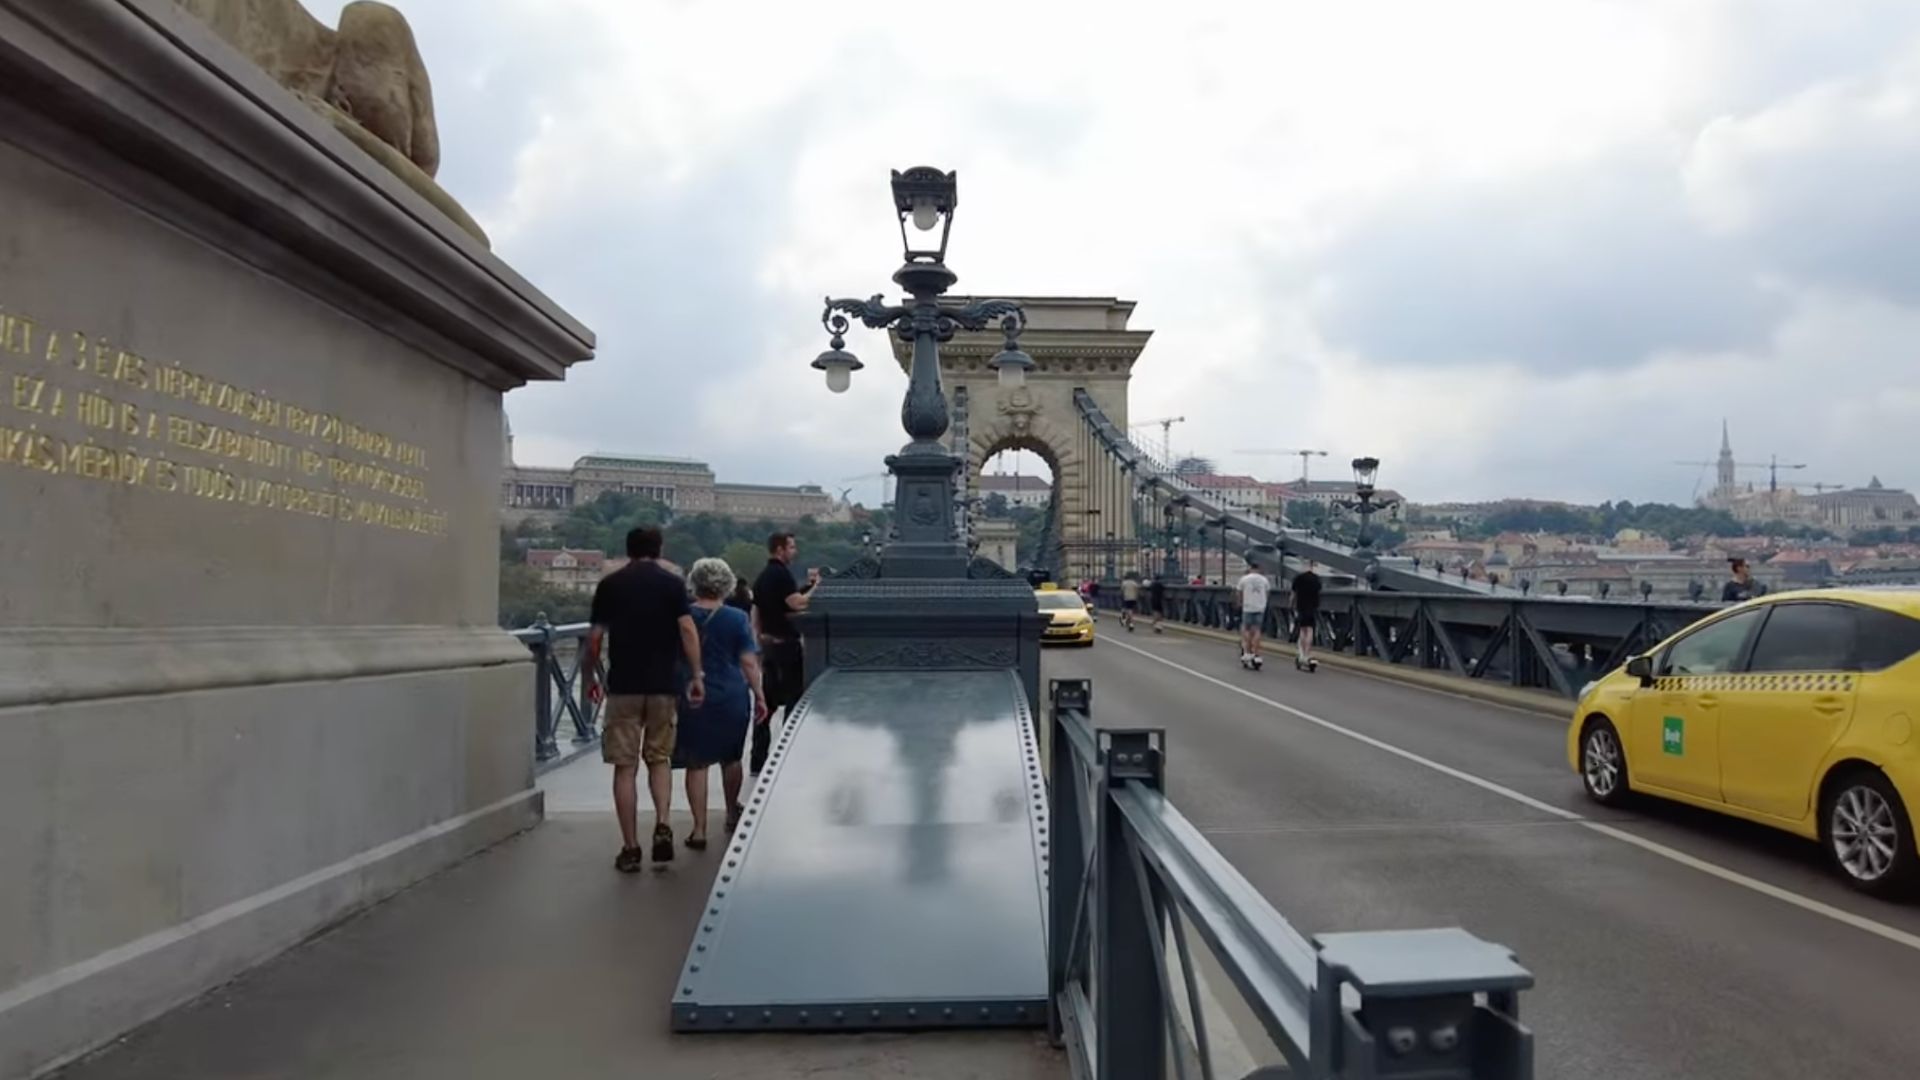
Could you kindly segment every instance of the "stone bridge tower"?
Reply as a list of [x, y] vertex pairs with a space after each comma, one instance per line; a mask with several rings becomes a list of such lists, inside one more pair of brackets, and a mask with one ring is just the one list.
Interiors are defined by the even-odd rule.
[[[1056, 515], [1069, 565], [1055, 568], [1070, 578], [1097, 572], [1106, 562], [1089, 543], [1110, 540], [1122, 549], [1137, 541], [1127, 480], [1089, 448], [1074, 400], [1074, 391], [1084, 389], [1115, 424], [1126, 427], [1130, 373], [1153, 332], [1127, 328], [1136, 302], [1109, 297], [1011, 297], [1022, 303], [1029, 321], [1020, 345], [1036, 362], [1023, 389], [1002, 390], [986, 362], [1003, 346], [998, 328], [975, 332], [962, 331], [942, 347], [942, 375], [945, 388], [956, 405], [964, 398], [965, 423], [955, 425], [954, 435], [965, 434], [967, 496], [978, 498], [981, 469], [992, 455], [1011, 448], [1038, 453], [1053, 472]], [[894, 339], [895, 358], [905, 365], [910, 345]], [[944, 302], [959, 307], [974, 297], [950, 297]], [[1131, 566], [1130, 557], [1117, 555], [1119, 566]]]

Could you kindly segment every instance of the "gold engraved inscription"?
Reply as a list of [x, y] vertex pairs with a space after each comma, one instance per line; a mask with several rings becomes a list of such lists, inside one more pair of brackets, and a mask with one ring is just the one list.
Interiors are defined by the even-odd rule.
[[71, 329], [54, 329], [0, 303], [0, 467], [299, 515], [323, 521], [429, 535], [448, 533], [448, 515], [431, 504], [425, 448], [325, 411], [316, 410], [202, 374], [177, 362], [157, 362], [102, 337]]

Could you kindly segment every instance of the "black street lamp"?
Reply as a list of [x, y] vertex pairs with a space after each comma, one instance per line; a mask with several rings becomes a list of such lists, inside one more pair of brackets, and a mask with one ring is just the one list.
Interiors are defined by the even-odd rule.
[[[1218, 538], [1220, 561], [1220, 571], [1219, 584], [1225, 585], [1226, 557], [1226, 544], [1229, 519], [1226, 515], [1222, 515], [1207, 522], [1219, 530]], [[1202, 571], [1203, 577], [1205, 570], [1203, 565]]]
[[1379, 499], [1375, 483], [1380, 463], [1379, 459], [1370, 456], [1354, 458], [1351, 463], [1355, 481], [1353, 498], [1334, 500], [1339, 509], [1359, 515], [1356, 555], [1367, 562], [1373, 562], [1377, 557], [1373, 551], [1369, 526], [1372, 514], [1396, 509], [1399, 504], [1397, 500]]
[[1114, 530], [1110, 529], [1106, 531], [1104, 548], [1105, 554], [1105, 580], [1111, 581], [1117, 579], [1116, 564], [1117, 543]]
[[1102, 511], [1096, 507], [1089, 507], [1083, 512], [1086, 518], [1085, 539], [1081, 547], [1084, 554], [1083, 571], [1085, 577], [1092, 578], [1098, 568], [1094, 553], [1097, 546], [1098, 526]]
[[[826, 299], [821, 322], [830, 334], [829, 346], [812, 364], [824, 373], [831, 392], [844, 392], [862, 363], [845, 349], [845, 334], [855, 320], [872, 329], [887, 329], [912, 345], [909, 381], [900, 416], [910, 443], [885, 461], [896, 479], [894, 507], [899, 520], [882, 556], [884, 577], [963, 577], [969, 557], [955, 521], [956, 477], [965, 462], [940, 444], [951, 419], [941, 380], [938, 348], [960, 329], [981, 330], [998, 320], [1005, 335], [1004, 349], [989, 362], [1004, 386], [1020, 387], [1034, 362], [1017, 345], [1026, 318], [1018, 302], [1002, 299], [979, 300], [960, 308], [938, 301], [958, 280], [943, 261], [957, 200], [957, 175], [925, 166], [892, 173], [892, 192], [901, 232], [905, 260], [891, 279], [909, 295], [908, 303], [889, 306], [878, 293], [867, 299]], [[938, 247], [916, 248], [908, 224], [921, 233], [939, 232]]]

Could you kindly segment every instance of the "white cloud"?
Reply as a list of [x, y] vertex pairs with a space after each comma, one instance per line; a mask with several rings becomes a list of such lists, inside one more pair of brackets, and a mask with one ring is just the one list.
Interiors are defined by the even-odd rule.
[[1920, 5], [1887, 2], [1508, 0], [1448, 3], [972, 4], [945, 17], [882, 4], [699, 4], [610, 0], [407, 0], [437, 85], [449, 160], [442, 177], [494, 233], [500, 253], [600, 332], [601, 356], [564, 385], [529, 388], [510, 400], [522, 446], [552, 462], [587, 446], [704, 456], [728, 478], [825, 482], [870, 472], [902, 440], [895, 417], [903, 381], [876, 333], [849, 342], [869, 363], [849, 396], [827, 397], [813, 372], [819, 297], [881, 290], [898, 254], [884, 183], [888, 169], [926, 162], [960, 170], [962, 199], [951, 256], [967, 292], [1117, 294], [1140, 301], [1135, 322], [1157, 333], [1135, 376], [1133, 414], [1190, 416], [1174, 440], [1248, 469], [1283, 471], [1272, 458], [1232, 460], [1235, 447], [1323, 445], [1339, 460], [1369, 450], [1387, 459], [1391, 483], [1426, 497], [1527, 493], [1685, 498], [1692, 479], [1662, 462], [1708, 452], [1725, 410], [1743, 447], [1803, 455], [1844, 481], [1914, 458], [1920, 437], [1872, 429], [1915, 385], [1902, 364], [1920, 272], [1907, 179], [1920, 159], [1911, 112]]

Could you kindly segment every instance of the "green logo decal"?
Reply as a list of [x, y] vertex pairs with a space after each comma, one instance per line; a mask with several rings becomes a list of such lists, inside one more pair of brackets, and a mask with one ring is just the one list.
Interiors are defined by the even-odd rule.
[[1663, 749], [1668, 755], [1684, 755], [1684, 719], [1676, 716], [1666, 716], [1663, 722]]

